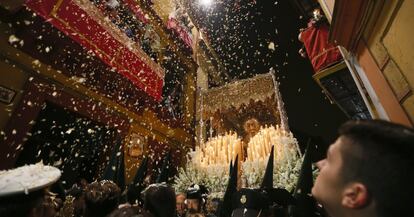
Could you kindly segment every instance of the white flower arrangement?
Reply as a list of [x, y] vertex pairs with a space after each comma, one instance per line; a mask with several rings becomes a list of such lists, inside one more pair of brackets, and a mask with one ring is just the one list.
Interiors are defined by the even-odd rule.
[[[259, 188], [262, 181], [266, 166], [269, 158], [264, 156], [269, 156], [270, 152], [270, 147], [274, 145], [274, 160], [273, 183], [273, 187], [284, 188], [289, 191], [293, 190], [296, 184], [300, 171], [301, 166], [303, 159], [299, 153], [297, 140], [293, 137], [292, 133], [284, 131], [279, 128], [272, 127], [263, 128], [256, 136], [252, 138], [248, 148], [251, 154], [245, 161], [241, 163], [241, 170], [239, 176], [241, 179], [242, 187], [255, 188]], [[185, 168], [180, 168], [175, 180], [174, 186], [177, 192], [185, 192], [188, 187], [193, 184], [204, 184], [210, 191], [209, 197], [223, 197], [225, 191], [227, 186], [229, 175], [229, 167], [228, 162], [216, 162], [206, 165], [200, 164], [200, 156], [208, 154], [210, 152], [200, 152], [204, 150], [196, 147], [196, 151], [190, 153]]]
[[177, 175], [175, 179], [174, 187], [177, 192], [184, 192], [193, 184], [203, 185], [207, 187], [209, 191], [209, 197], [213, 198], [215, 197], [222, 198], [227, 186], [228, 178], [228, 174], [229, 166], [213, 165], [206, 168], [197, 167], [189, 158], [185, 168], [180, 168]]
[[[298, 177], [300, 172], [301, 166], [303, 160], [295, 150], [288, 150], [289, 157], [282, 160], [278, 160], [274, 159], [273, 182], [273, 187], [278, 188], [284, 188], [289, 191], [293, 190], [297, 182]], [[242, 164], [242, 173], [243, 187], [254, 188], [259, 188], [262, 182], [266, 166], [267, 166], [268, 158], [264, 160], [260, 159], [251, 161], [247, 161]]]
[[[299, 154], [298, 143], [291, 132], [288, 132], [276, 126], [276, 127], [271, 126], [261, 129], [259, 133], [251, 139], [248, 145], [248, 152], [250, 156], [248, 155], [247, 159], [242, 165], [242, 180], [244, 181], [243, 186], [251, 188], [259, 188], [262, 181], [270, 152], [271, 146], [274, 146], [274, 159], [273, 182], [274, 187], [284, 188], [289, 191], [293, 189], [297, 181], [299, 174], [302, 160]], [[264, 157], [263, 152], [266, 157]]]

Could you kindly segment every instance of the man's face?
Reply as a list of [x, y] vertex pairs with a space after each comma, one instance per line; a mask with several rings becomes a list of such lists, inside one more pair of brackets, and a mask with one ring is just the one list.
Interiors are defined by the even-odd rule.
[[187, 209], [190, 210], [197, 212], [201, 211], [199, 209], [199, 200], [197, 199], [187, 199]]
[[250, 119], [246, 121], [245, 126], [245, 131], [250, 134], [255, 135], [260, 130], [260, 126], [258, 122], [256, 122], [258, 121], [254, 119]]
[[185, 213], [185, 199], [186, 199], [184, 195], [181, 194], [176, 196], [176, 209], [178, 214], [181, 215]]
[[312, 194], [319, 203], [323, 205], [325, 209], [331, 216], [335, 217], [334, 214], [341, 210], [342, 193], [344, 188], [344, 185], [342, 180], [341, 171], [343, 163], [342, 154], [343, 146], [346, 141], [343, 137], [339, 137], [334, 144], [329, 147], [326, 158], [318, 162], [317, 165], [320, 171], [318, 176], [312, 189]]

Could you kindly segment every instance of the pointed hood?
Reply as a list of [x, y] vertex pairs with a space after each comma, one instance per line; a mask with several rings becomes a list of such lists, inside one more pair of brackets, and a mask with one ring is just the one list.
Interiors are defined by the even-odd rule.
[[311, 190], [313, 186], [312, 162], [311, 154], [312, 150], [309, 139], [307, 146], [304, 156], [300, 173], [294, 195], [296, 201], [296, 205], [293, 208], [291, 213], [293, 217], [307, 217], [318, 216], [318, 212], [316, 203], [315, 199], [311, 195]]
[[274, 146], [272, 146], [268, 161], [263, 179], [262, 183], [260, 187], [262, 189], [272, 189], [273, 187], [273, 177], [274, 159]]
[[290, 192], [285, 189], [281, 188], [275, 188], [273, 189], [267, 190], [268, 196], [271, 202], [276, 203], [281, 206], [286, 207], [286, 206], [295, 204], [295, 199]]
[[117, 175], [117, 171], [119, 163], [119, 159], [122, 153], [121, 147], [121, 141], [122, 140], [118, 139], [116, 144], [111, 154], [111, 156], [110, 161], [106, 167], [103, 174], [101, 178], [101, 180], [109, 180], [113, 181], [116, 179]]
[[146, 157], [142, 160], [140, 165], [135, 175], [132, 185], [137, 186], [141, 186], [143, 183], [147, 173], [148, 162], [148, 158]]
[[235, 192], [237, 192], [237, 187], [238, 169], [238, 155], [237, 155], [234, 162], [234, 166], [229, 168], [232, 168], [231, 171], [227, 187], [223, 198], [223, 202], [220, 208], [220, 213], [219, 217], [230, 217], [232, 212], [232, 197]]
[[148, 159], [146, 156], [141, 162], [141, 163], [135, 175], [133, 182], [128, 185], [128, 187], [125, 197], [126, 195], [126, 199], [130, 204], [134, 204], [136, 203], [141, 204], [143, 203], [143, 199], [141, 197], [141, 192], [144, 188], [143, 182], [144, 182], [147, 173]]
[[[274, 146], [272, 146], [262, 183], [259, 189], [255, 189], [247, 188], [243, 188], [238, 191], [233, 193], [231, 200], [232, 210], [229, 212], [234, 216], [255, 217], [261, 215], [262, 210], [268, 210], [277, 211], [282, 214], [287, 213], [287, 206], [295, 203], [293, 196], [285, 189], [277, 188], [273, 188], [273, 179], [274, 157]], [[279, 205], [270, 210], [270, 207], [275, 204]], [[231, 215], [224, 215], [222, 217], [227, 217]], [[287, 216], [285, 215], [277, 215], [280, 216]]]
[[233, 167], [233, 162], [231, 159], [230, 163], [229, 172], [229, 177], [231, 175]]
[[121, 154], [118, 160], [118, 164], [116, 172], [116, 180], [114, 180], [117, 185], [123, 190], [125, 189], [125, 168], [124, 157], [124, 153], [125, 152], [121, 151]]
[[308, 141], [307, 147], [305, 152], [304, 157], [302, 164], [301, 169], [296, 187], [295, 193], [295, 197], [296, 196], [300, 194], [311, 194], [311, 190], [313, 186], [312, 162], [311, 153], [312, 152], [311, 148], [310, 141]]
[[168, 182], [169, 174], [169, 170], [170, 164], [169, 166], [171, 159], [171, 151], [169, 151], [167, 155], [164, 158], [162, 165], [161, 170], [156, 180], [156, 183]]

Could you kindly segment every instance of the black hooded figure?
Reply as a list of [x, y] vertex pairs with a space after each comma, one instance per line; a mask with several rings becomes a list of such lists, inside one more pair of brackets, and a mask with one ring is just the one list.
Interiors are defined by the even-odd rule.
[[312, 160], [312, 155], [311, 157], [312, 149], [311, 143], [309, 139], [302, 164], [300, 173], [294, 194], [296, 201], [296, 205], [291, 207], [290, 211], [291, 217], [316, 217], [323, 216], [318, 209], [316, 201], [311, 194], [311, 192], [313, 185]]
[[[233, 168], [233, 161], [230, 161], [229, 172], [229, 176], [230, 178]], [[238, 154], [236, 157], [237, 160], [238, 156]]]
[[135, 204], [137, 203], [141, 205], [143, 204], [143, 200], [141, 197], [141, 193], [145, 188], [144, 183], [143, 185], [147, 172], [148, 163], [148, 159], [146, 156], [141, 162], [141, 163], [135, 175], [133, 182], [128, 185], [125, 193], [126, 201], [131, 204]]
[[176, 217], [176, 200], [175, 191], [172, 187], [167, 184], [170, 174], [170, 170], [171, 152], [170, 150], [164, 158], [162, 163], [161, 170], [154, 184], [150, 184], [143, 192], [144, 198], [144, 210], [154, 217]]
[[270, 201], [270, 212], [275, 216], [280, 217], [284, 217], [288, 215], [288, 205], [294, 204], [294, 199], [290, 193], [286, 189], [280, 188], [273, 188], [273, 182], [274, 160], [274, 146], [272, 146], [271, 151], [263, 179], [260, 189], [262, 189], [266, 192], [267, 196]]
[[[293, 204], [293, 197], [284, 189], [273, 188], [274, 148], [272, 148], [261, 186], [259, 189], [253, 189], [243, 188], [238, 191], [233, 191], [231, 199], [231, 215], [227, 215], [226, 216], [227, 212], [221, 212], [224, 214], [220, 217], [259, 217], [272, 215], [273, 211], [272, 207], [275, 205], [286, 207], [289, 204]], [[222, 210], [228, 210], [226, 202], [226, 194], [225, 196]], [[235, 184], [230, 182], [229, 182], [229, 184]], [[229, 186], [234, 188], [234, 186]]]
[[125, 171], [124, 156], [124, 152], [121, 144], [122, 140], [119, 139], [116, 144], [111, 155], [111, 158], [109, 163], [105, 169], [103, 174], [101, 178], [101, 180], [110, 180], [115, 182], [121, 189], [125, 189]]
[[232, 196], [237, 190], [237, 183], [238, 173], [237, 169], [233, 169], [238, 167], [238, 155], [237, 155], [235, 160], [234, 167], [232, 162], [230, 162], [230, 172], [228, 184], [223, 198], [223, 201], [219, 208], [219, 217], [230, 217], [232, 212]]
[[260, 189], [272, 189], [273, 187], [273, 178], [274, 160], [274, 146], [272, 146], [268, 161], [263, 179]]
[[161, 170], [157, 178], [155, 183], [161, 183], [163, 182], [168, 183], [170, 174], [170, 166], [171, 156], [171, 152], [170, 150], [164, 158], [162, 163]]

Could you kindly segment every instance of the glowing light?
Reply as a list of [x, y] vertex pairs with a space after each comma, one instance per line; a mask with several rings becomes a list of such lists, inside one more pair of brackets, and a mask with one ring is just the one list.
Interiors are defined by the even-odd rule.
[[206, 6], [206, 7], [211, 5], [213, 1], [211, 0], [199, 0], [200, 4], [204, 6]]

